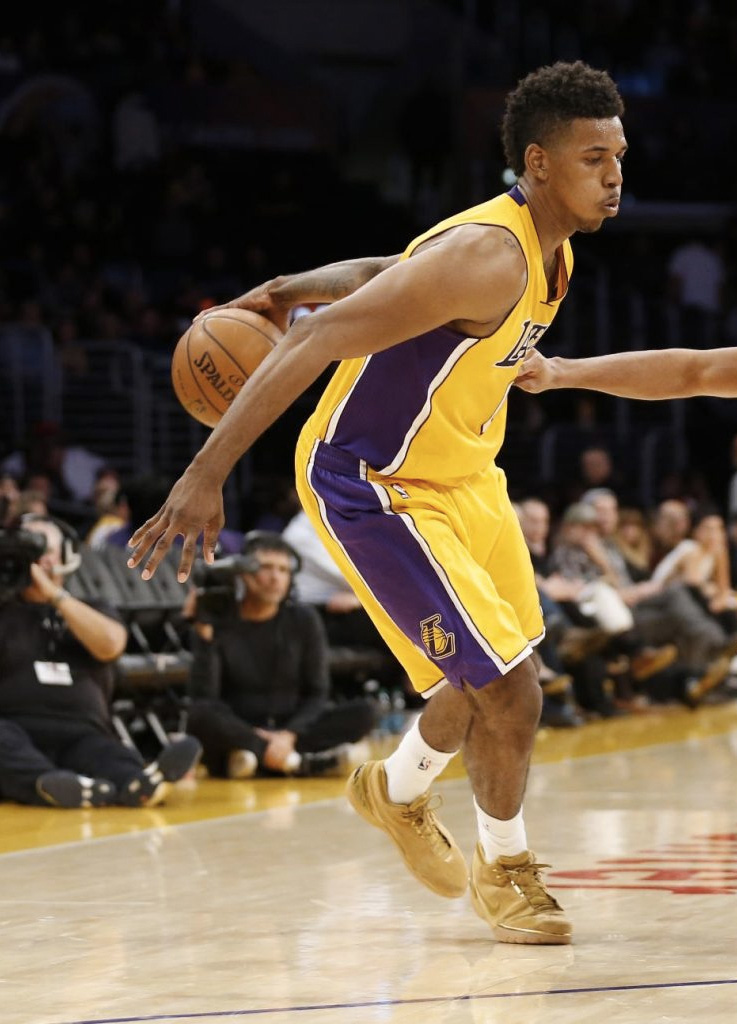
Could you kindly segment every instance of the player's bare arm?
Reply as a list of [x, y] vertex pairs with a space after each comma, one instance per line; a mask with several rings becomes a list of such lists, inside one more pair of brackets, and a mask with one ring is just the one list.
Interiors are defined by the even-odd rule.
[[520, 250], [509, 245], [509, 233], [500, 229], [470, 225], [435, 245], [391, 266], [350, 295], [312, 315], [298, 319], [247, 382], [172, 491], [163, 508], [132, 535], [130, 567], [138, 566], [150, 551], [142, 572], [145, 580], [151, 576], [178, 534], [184, 537], [179, 570], [180, 581], [187, 579], [195, 554], [197, 538], [203, 530], [203, 555], [212, 561], [217, 536], [224, 523], [221, 487], [234, 465], [251, 445], [332, 362], [382, 351], [438, 327], [455, 322], [484, 325], [501, 322], [521, 296], [526, 283], [526, 263]]
[[524, 390], [533, 393], [562, 388], [579, 388], [599, 391], [621, 397], [648, 400], [684, 398], [706, 395], [718, 397], [737, 397], [737, 349], [722, 348], [705, 351], [670, 349], [621, 353], [581, 359], [545, 358], [535, 351], [527, 357], [515, 383]]
[[399, 255], [383, 257], [368, 257], [338, 262], [297, 274], [281, 275], [254, 288], [235, 299], [216, 307], [211, 307], [199, 314], [197, 319], [217, 309], [232, 308], [250, 309], [268, 317], [284, 332], [287, 328], [289, 311], [296, 306], [308, 303], [332, 303], [351, 294], [384, 270], [398, 262]]

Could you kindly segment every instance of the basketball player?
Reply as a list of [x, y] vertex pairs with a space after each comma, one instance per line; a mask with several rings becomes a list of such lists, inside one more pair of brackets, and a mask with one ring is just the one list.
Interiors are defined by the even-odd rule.
[[525, 391], [536, 393], [549, 389], [576, 388], [595, 390], [621, 397], [651, 400], [708, 396], [728, 398], [737, 397], [737, 351], [733, 348], [718, 348], [705, 351], [694, 351], [687, 349], [671, 349], [620, 353], [580, 359], [546, 358], [535, 352], [530, 352], [515, 383]]
[[418, 691], [429, 699], [421, 717], [388, 760], [365, 763], [349, 779], [348, 796], [360, 815], [392, 837], [411, 872], [437, 894], [459, 898], [468, 887], [468, 869], [461, 851], [428, 804], [428, 787], [461, 748], [473, 790], [479, 835], [470, 876], [474, 908], [502, 942], [570, 943], [571, 926], [542, 883], [541, 866], [529, 852], [521, 806], [542, 699], [532, 650], [545, 634], [529, 555], [495, 458], [504, 437], [507, 395], [526, 353], [541, 340], [566, 293], [573, 262], [569, 237], [576, 231], [593, 232], [618, 212], [626, 144], [620, 119], [624, 105], [609, 75], [579, 62], [556, 64], [529, 74], [508, 97], [502, 130], [507, 158], [520, 181], [510, 192], [447, 219], [414, 240], [400, 256], [348, 262], [266, 283], [231, 303], [264, 313], [282, 325], [288, 307], [307, 302], [331, 302], [328, 307], [297, 320], [246, 385], [172, 491], [162, 510], [133, 534], [130, 563], [148, 580], [177, 535], [184, 535], [179, 578], [187, 578], [201, 530], [205, 556], [211, 558], [222, 515], [222, 485], [239, 456], [336, 359], [341, 363], [298, 442], [297, 483], [303, 507]]

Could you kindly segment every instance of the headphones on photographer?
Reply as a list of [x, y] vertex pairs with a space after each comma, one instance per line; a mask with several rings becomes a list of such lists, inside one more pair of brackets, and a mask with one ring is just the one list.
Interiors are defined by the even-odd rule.
[[61, 549], [61, 564], [56, 570], [56, 575], [63, 576], [70, 575], [79, 569], [82, 560], [81, 555], [81, 542], [77, 531], [68, 523], [53, 516], [36, 513], [26, 513], [20, 517], [19, 524], [20, 529], [31, 523], [49, 523], [55, 526], [60, 532], [62, 536]]
[[250, 573], [256, 573], [262, 565], [256, 557], [256, 552], [260, 550], [274, 551], [287, 554], [289, 558], [289, 569], [292, 576], [299, 572], [302, 563], [299, 555], [293, 547], [277, 532], [257, 530], [253, 530], [245, 534], [240, 553], [245, 556], [242, 571]]

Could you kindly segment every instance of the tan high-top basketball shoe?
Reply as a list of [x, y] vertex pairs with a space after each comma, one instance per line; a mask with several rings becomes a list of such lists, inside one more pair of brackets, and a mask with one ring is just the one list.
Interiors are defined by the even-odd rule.
[[536, 862], [533, 852], [527, 851], [512, 857], [501, 856], [491, 863], [486, 863], [480, 844], [476, 844], [471, 875], [471, 897], [474, 908], [480, 917], [490, 925], [496, 939], [501, 942], [535, 944], [567, 944], [571, 942], [571, 926], [558, 903], [546, 890], [540, 876], [541, 869], [548, 866]]
[[461, 897], [468, 887], [468, 868], [464, 857], [452, 836], [439, 821], [430, 803], [430, 794], [424, 794], [409, 804], [394, 803], [389, 799], [384, 764], [380, 761], [368, 761], [354, 770], [347, 783], [347, 796], [355, 810], [369, 823], [383, 830], [396, 844], [407, 866], [417, 879], [437, 894], [450, 898]]

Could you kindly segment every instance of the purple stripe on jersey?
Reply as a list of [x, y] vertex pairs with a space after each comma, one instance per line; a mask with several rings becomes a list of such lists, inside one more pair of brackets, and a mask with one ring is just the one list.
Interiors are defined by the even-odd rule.
[[440, 327], [372, 356], [350, 394], [340, 414], [336, 428], [330, 439], [330, 444], [353, 453], [378, 470], [391, 464], [403, 444], [406, 435], [427, 400], [430, 384], [453, 353], [466, 339], [466, 335], [447, 327]]
[[511, 190], [507, 193], [517, 204], [519, 206], [524, 206], [527, 202], [523, 192], [518, 185], [514, 185]]
[[322, 502], [322, 515], [373, 595], [408, 638], [423, 651], [453, 685], [460, 687], [462, 679], [477, 689], [502, 674], [467, 625], [449, 584], [447, 589], [419, 542], [399, 515], [385, 512], [376, 491], [368, 481], [359, 478], [355, 459], [324, 444], [318, 444], [309, 480], [312, 489]]

